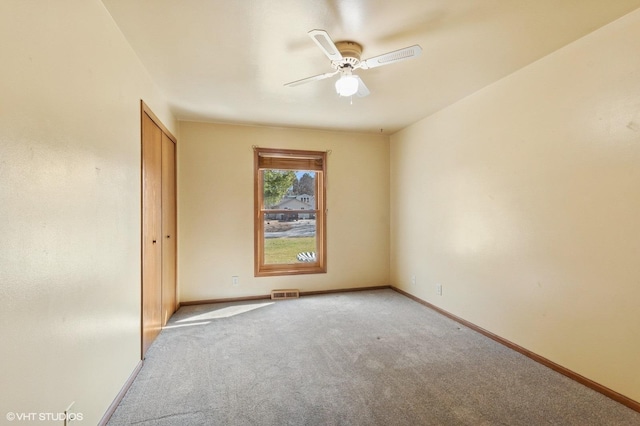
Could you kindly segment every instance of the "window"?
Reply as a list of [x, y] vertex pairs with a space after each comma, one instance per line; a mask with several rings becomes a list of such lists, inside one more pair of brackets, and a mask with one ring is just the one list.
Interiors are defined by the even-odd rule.
[[255, 242], [255, 276], [320, 273], [326, 272], [326, 204], [325, 200], [326, 160], [326, 152], [259, 148], [255, 148], [254, 161], [254, 192], [255, 214], [254, 234]]

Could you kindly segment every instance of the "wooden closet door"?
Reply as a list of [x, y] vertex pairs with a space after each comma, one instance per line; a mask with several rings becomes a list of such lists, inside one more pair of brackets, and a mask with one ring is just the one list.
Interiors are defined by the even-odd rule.
[[141, 305], [142, 313], [142, 359], [150, 345], [161, 330], [162, 322], [161, 308], [162, 298], [161, 287], [162, 269], [162, 131], [144, 111], [142, 117], [142, 301]]
[[176, 227], [176, 175], [175, 144], [166, 134], [162, 133], [162, 231], [163, 235], [162, 256], [162, 324], [164, 327], [176, 308], [176, 254], [177, 250]]

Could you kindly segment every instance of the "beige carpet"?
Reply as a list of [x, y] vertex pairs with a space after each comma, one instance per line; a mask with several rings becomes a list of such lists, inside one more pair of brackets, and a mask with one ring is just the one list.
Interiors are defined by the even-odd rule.
[[144, 366], [108, 425], [486, 425], [640, 425], [640, 414], [591, 390], [391, 290], [377, 290], [303, 297], [297, 300], [247, 302], [182, 307], [149, 350]]

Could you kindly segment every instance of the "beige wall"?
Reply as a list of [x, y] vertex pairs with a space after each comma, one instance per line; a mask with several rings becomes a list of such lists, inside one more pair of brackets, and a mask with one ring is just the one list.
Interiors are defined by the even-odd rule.
[[142, 97], [173, 132], [177, 127], [163, 99], [99, 0], [32, 1], [4, 0], [0, 3], [0, 50], [3, 54], [0, 69], [0, 276], [0, 378], [0, 424], [8, 412], [60, 413], [74, 400], [73, 411], [83, 413], [83, 424], [92, 425], [98, 422], [138, 362], [140, 354], [140, 128], [139, 101]]
[[[636, 11], [391, 137], [391, 280], [392, 284], [633, 399], [640, 401], [640, 152], [640, 11]], [[437, 283], [443, 285], [443, 296], [436, 295]]]
[[[387, 136], [276, 128], [181, 122], [181, 140], [178, 146], [179, 176], [179, 276], [181, 300], [186, 301], [268, 294], [274, 288], [297, 288], [303, 291], [389, 285], [389, 146]], [[263, 147], [318, 150], [332, 150], [327, 160], [328, 254], [328, 273], [322, 274], [254, 278], [253, 247], [253, 145]], [[231, 287], [233, 275], [239, 276], [239, 287]]]

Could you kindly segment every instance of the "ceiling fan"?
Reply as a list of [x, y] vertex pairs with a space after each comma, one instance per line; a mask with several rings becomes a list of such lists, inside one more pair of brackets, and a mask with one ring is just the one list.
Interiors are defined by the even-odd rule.
[[341, 41], [334, 43], [326, 31], [317, 29], [307, 32], [310, 37], [330, 60], [333, 71], [284, 84], [288, 87], [293, 87], [310, 82], [325, 79], [341, 74], [335, 85], [337, 93], [341, 96], [351, 96], [355, 95], [362, 97], [369, 95], [370, 91], [359, 77], [352, 72], [358, 69], [364, 70], [390, 64], [419, 56], [423, 49], [418, 45], [414, 45], [367, 59], [361, 61], [362, 45], [352, 41]]

